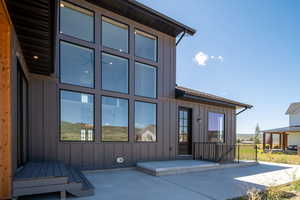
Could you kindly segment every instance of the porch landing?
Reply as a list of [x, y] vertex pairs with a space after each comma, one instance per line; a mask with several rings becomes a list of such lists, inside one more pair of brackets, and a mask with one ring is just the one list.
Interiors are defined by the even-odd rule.
[[235, 167], [252, 166], [258, 164], [255, 162], [247, 162], [245, 161], [237, 163], [233, 163], [221, 164], [214, 162], [205, 161], [193, 160], [174, 160], [172, 161], [161, 161], [145, 162], [141, 162], [137, 163], [137, 168], [138, 170], [151, 175], [155, 176], [159, 176], [177, 174], [181, 174], [185, 173], [194, 172], [205, 171], [215, 169], [231, 168]]

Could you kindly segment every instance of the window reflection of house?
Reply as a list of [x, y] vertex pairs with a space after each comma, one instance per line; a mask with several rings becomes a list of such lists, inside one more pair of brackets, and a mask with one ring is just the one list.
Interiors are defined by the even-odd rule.
[[140, 130], [136, 129], [136, 141], [151, 142], [156, 141], [156, 132], [155, 127], [156, 126], [152, 125], [150, 126], [149, 126], [145, 128]]

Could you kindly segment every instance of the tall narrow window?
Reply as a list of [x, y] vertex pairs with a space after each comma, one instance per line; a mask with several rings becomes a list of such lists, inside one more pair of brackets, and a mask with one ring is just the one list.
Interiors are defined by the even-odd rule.
[[225, 140], [225, 127], [224, 129], [225, 121], [225, 115], [221, 113], [208, 112], [208, 141], [211, 142], [224, 142]]
[[91, 42], [93, 42], [94, 38], [94, 13], [92, 12], [64, 1], [60, 1], [60, 33], [61, 33], [75, 37], [79, 39], [85, 40]]
[[60, 82], [64, 83], [82, 86], [87, 87], [94, 87], [94, 50], [86, 48], [75, 45], [65, 42], [60, 42]]
[[124, 141], [128, 141], [128, 100], [119, 98], [107, 97], [103, 96], [102, 99], [102, 141], [112, 142], [117, 141], [121, 142]]
[[156, 104], [149, 103], [137, 101], [135, 103], [135, 140], [141, 142], [156, 142]]
[[135, 30], [135, 54], [136, 56], [144, 58], [155, 61], [157, 60], [157, 38], [154, 36], [144, 32], [137, 30]]
[[135, 63], [135, 95], [153, 98], [156, 98], [156, 68], [151, 66], [140, 63]]
[[106, 17], [102, 17], [102, 45], [110, 48], [115, 49], [121, 52], [125, 52], [128, 53], [128, 26], [124, 24], [118, 22]]
[[103, 53], [102, 56], [102, 89], [112, 91], [123, 93], [128, 93], [128, 60], [126, 59], [115, 56], [109, 54]]
[[60, 94], [60, 139], [63, 141], [94, 141], [94, 96], [90, 94], [81, 93], [62, 90]]

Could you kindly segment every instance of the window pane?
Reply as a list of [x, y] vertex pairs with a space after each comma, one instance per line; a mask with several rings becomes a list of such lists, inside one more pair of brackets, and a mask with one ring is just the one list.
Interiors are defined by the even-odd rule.
[[66, 83], [76, 85], [87, 87], [94, 87], [94, 54], [93, 50], [68, 43], [64, 42], [60, 42], [60, 79], [62, 83]]
[[116, 49], [122, 52], [128, 52], [128, 26], [105, 17], [102, 17], [102, 45], [111, 48]]
[[208, 125], [208, 141], [211, 142], [224, 142], [224, 128], [225, 116], [224, 114], [209, 112], [208, 115], [209, 124]]
[[61, 140], [66, 141], [94, 141], [94, 99], [93, 95], [81, 93], [66, 91], [61, 91], [61, 95], [60, 104], [61, 104], [60, 111], [61, 126], [60, 127], [60, 136]]
[[60, 33], [63, 33], [80, 39], [92, 42], [94, 39], [93, 40], [94, 34], [94, 16], [93, 12], [87, 10], [66, 2], [62, 1], [61, 0], [60, 7]]
[[139, 96], [149, 97], [152, 98], [156, 98], [156, 68], [151, 66], [139, 63], [136, 63], [135, 66], [135, 94]]
[[115, 56], [103, 53], [102, 56], [102, 88], [105, 90], [115, 91], [117, 92], [128, 93], [128, 60]]
[[128, 141], [128, 100], [118, 98], [106, 97], [102, 96], [102, 141]]
[[156, 61], [157, 53], [156, 54], [157, 44], [157, 39], [156, 37], [149, 34], [145, 33], [141, 31], [135, 30], [135, 54], [136, 56], [152, 60]]
[[141, 102], [135, 102], [135, 140], [137, 141], [150, 142], [155, 142], [156, 140], [156, 104]]

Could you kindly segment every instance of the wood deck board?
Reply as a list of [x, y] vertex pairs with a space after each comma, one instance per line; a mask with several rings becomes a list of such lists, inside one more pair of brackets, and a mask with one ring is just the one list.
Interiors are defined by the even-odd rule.
[[40, 194], [48, 192], [59, 192], [64, 190], [70, 192], [76, 196], [88, 196], [93, 194], [94, 187], [89, 182], [84, 176], [81, 171], [71, 167], [67, 166], [60, 162], [30, 162], [25, 165], [24, 168], [15, 175], [13, 184], [14, 190], [14, 196], [20, 196], [30, 194]]
[[53, 162], [50, 162], [50, 163], [47, 168], [46, 178], [47, 177], [52, 177], [50, 176], [55, 177], [54, 169], [55, 165]]
[[62, 175], [58, 166], [58, 163], [54, 163], [54, 176], [62, 176]]

